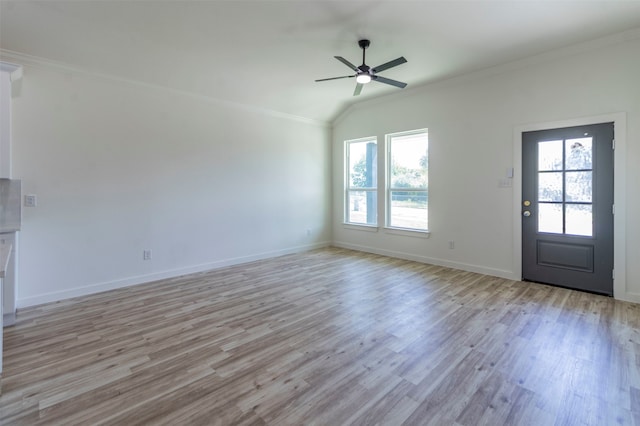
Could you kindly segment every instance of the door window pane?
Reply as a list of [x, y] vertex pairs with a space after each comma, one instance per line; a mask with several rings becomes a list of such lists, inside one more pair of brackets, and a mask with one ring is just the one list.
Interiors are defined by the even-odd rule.
[[563, 202], [563, 197], [562, 178], [563, 174], [562, 172], [550, 172], [545, 173], [538, 173], [538, 201], [548, 201]]
[[592, 205], [590, 204], [585, 205], [579, 204], [566, 204], [566, 234], [586, 236], [592, 236], [593, 232], [593, 228]]
[[565, 191], [566, 201], [581, 202], [592, 202], [592, 173], [590, 170], [585, 172], [566, 172], [565, 176], [566, 182]]
[[540, 203], [538, 206], [538, 232], [563, 234], [563, 218], [562, 203]]
[[566, 164], [565, 169], [570, 170], [587, 170], [592, 169], [592, 137], [585, 137], [587, 138], [569, 139], [565, 140]]
[[538, 232], [576, 235], [585, 236], [592, 236], [593, 231], [592, 216], [592, 194], [593, 190], [592, 153], [593, 141], [591, 136], [564, 140], [538, 142]]
[[558, 170], [562, 170], [563, 166], [563, 140], [556, 140], [554, 141], [548, 141], [538, 142], [538, 171]]

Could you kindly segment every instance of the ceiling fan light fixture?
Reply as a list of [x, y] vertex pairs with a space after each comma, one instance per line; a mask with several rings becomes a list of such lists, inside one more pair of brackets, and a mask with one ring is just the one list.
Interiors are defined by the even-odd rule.
[[366, 84], [370, 82], [371, 82], [372, 78], [371, 75], [367, 74], [360, 74], [356, 76], [356, 82], [360, 84]]
[[400, 57], [373, 68], [368, 66], [365, 59], [365, 50], [370, 46], [370, 40], [362, 39], [357, 43], [362, 50], [362, 65], [356, 66], [347, 60], [340, 56], [334, 56], [334, 58], [341, 62], [356, 73], [354, 74], [315, 80], [317, 82], [340, 79], [352, 78], [355, 77], [357, 84], [353, 96], [359, 96], [364, 85], [369, 83], [374, 79], [377, 83], [381, 83], [401, 88], [407, 87], [407, 84], [402, 82], [379, 76], [378, 73], [402, 64], [408, 62], [404, 57]]

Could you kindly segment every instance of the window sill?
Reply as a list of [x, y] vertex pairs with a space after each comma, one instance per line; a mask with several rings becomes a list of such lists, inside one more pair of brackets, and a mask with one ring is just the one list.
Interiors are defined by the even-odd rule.
[[378, 232], [379, 229], [377, 225], [356, 224], [352, 223], [343, 223], [343, 228], [345, 229], [361, 231], [370, 232]]
[[423, 238], [425, 239], [430, 237], [430, 231], [428, 230], [424, 231], [407, 229], [403, 228], [399, 228], [385, 227], [384, 229], [385, 233], [395, 235], [405, 236], [417, 238]]

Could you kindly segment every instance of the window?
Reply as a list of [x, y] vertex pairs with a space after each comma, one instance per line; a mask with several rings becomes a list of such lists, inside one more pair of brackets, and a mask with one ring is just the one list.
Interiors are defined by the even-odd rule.
[[428, 230], [428, 133], [426, 129], [392, 134], [386, 136], [388, 157], [387, 161], [387, 227], [398, 228], [411, 230], [424, 231]]
[[585, 236], [593, 236], [593, 202], [592, 198], [593, 180], [593, 166], [592, 162], [593, 138], [589, 136], [575, 139], [544, 141], [538, 142], [538, 232], [543, 233], [565, 234]]
[[346, 203], [345, 222], [354, 224], [377, 225], [377, 142], [375, 138], [367, 138], [345, 142], [346, 156]]

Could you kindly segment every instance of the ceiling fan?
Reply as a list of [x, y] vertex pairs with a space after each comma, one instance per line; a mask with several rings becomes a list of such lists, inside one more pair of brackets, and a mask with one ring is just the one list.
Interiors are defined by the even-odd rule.
[[405, 83], [379, 76], [376, 74], [388, 69], [407, 62], [404, 56], [372, 68], [365, 64], [365, 50], [370, 46], [370, 41], [366, 39], [358, 40], [358, 44], [362, 50], [362, 65], [357, 67], [342, 57], [338, 56], [333, 56], [338, 60], [356, 72], [356, 74], [344, 76], [329, 78], [315, 80], [316, 82], [355, 77], [357, 82], [353, 96], [358, 96], [361, 92], [364, 84], [374, 81], [391, 85], [402, 89], [408, 85]]

